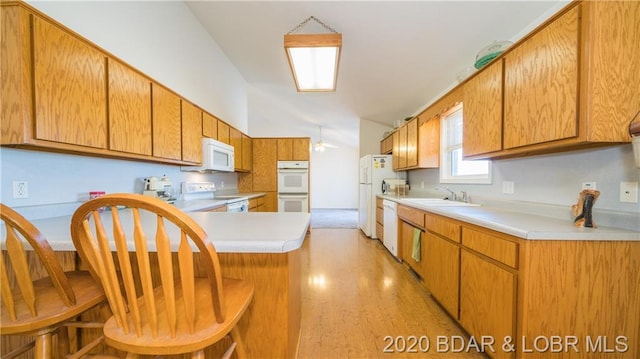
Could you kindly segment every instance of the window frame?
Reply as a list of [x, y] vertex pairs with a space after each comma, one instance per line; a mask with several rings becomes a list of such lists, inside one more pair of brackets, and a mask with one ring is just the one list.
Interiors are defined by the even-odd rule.
[[440, 160], [439, 183], [444, 184], [492, 184], [492, 162], [489, 160], [474, 160], [477, 161], [486, 161], [488, 166], [488, 170], [486, 174], [478, 175], [453, 175], [452, 167], [453, 163], [452, 159], [454, 150], [462, 150], [463, 146], [462, 139], [462, 128], [459, 133], [460, 142], [452, 145], [450, 137], [450, 125], [449, 121], [453, 121], [452, 116], [460, 110], [462, 118], [462, 124], [464, 120], [463, 103], [458, 103], [440, 115], [440, 128], [441, 132], [440, 141]]

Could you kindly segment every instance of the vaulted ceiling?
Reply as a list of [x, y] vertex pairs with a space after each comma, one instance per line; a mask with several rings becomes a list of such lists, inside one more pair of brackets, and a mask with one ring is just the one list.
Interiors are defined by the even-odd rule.
[[[359, 118], [390, 125], [396, 121], [415, 114], [432, 100], [454, 86], [459, 75], [475, 70], [473, 65], [480, 50], [494, 41], [519, 39], [534, 27], [562, 7], [567, 1], [557, 1], [235, 1], [187, 1], [187, 5], [246, 80], [249, 94], [249, 122], [264, 120], [291, 126], [307, 127], [315, 134], [318, 126], [323, 125], [325, 140], [347, 144], [357, 140]], [[329, 93], [298, 93], [295, 88], [283, 47], [283, 35], [312, 15], [343, 34], [343, 46], [336, 91]], [[311, 22], [298, 33], [313, 33], [327, 31]], [[271, 109], [263, 108], [266, 102]]]

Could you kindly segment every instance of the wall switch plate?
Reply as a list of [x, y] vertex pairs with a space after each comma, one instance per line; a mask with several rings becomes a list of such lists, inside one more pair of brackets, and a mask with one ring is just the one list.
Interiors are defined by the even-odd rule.
[[24, 198], [28, 198], [28, 182], [26, 181], [13, 181], [13, 198], [15, 199]]
[[502, 192], [505, 194], [513, 194], [514, 192], [514, 182], [510, 181], [503, 181], [502, 184], [502, 188], [503, 186]]
[[620, 202], [638, 203], [638, 182], [620, 182]]
[[582, 184], [582, 188], [583, 190], [587, 189], [596, 190], [596, 182], [583, 182]]

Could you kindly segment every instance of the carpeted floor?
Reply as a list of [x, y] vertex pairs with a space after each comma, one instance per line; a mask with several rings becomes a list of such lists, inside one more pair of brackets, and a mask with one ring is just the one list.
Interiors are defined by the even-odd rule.
[[358, 209], [311, 209], [311, 228], [357, 228], [358, 222]]

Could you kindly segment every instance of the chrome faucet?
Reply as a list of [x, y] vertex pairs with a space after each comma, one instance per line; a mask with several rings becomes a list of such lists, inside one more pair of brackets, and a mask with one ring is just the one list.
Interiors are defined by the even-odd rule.
[[462, 196], [462, 200], [465, 204], [466, 203], [470, 202], [470, 199], [467, 191], [461, 191]]
[[447, 199], [455, 201], [457, 200], [457, 195], [455, 192], [448, 188], [444, 188], [439, 186], [435, 188], [445, 193], [447, 193], [448, 196], [443, 199]]

